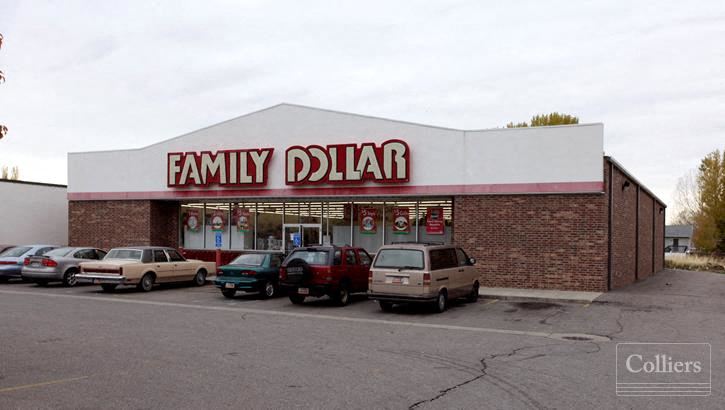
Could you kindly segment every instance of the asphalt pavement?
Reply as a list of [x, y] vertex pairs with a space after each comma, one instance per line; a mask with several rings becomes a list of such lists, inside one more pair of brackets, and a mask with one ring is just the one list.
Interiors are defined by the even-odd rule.
[[[68, 288], [17, 283], [0, 284], [0, 409], [91, 409], [106, 408], [205, 409], [228, 408], [390, 408], [394, 409], [471, 408], [722, 408], [725, 376], [725, 275], [668, 270], [626, 289], [605, 294], [592, 303], [521, 302], [485, 298], [474, 304], [459, 302], [440, 315], [423, 308], [402, 307], [385, 314], [374, 303], [359, 295], [348, 307], [336, 307], [323, 298], [296, 307], [283, 297], [260, 301], [255, 295], [242, 295], [232, 300], [225, 299], [215, 287], [165, 286], [146, 294], [127, 288], [108, 295], [93, 285]], [[703, 342], [712, 344], [712, 395], [703, 397], [617, 397], [615, 389], [615, 346], [622, 342]]]

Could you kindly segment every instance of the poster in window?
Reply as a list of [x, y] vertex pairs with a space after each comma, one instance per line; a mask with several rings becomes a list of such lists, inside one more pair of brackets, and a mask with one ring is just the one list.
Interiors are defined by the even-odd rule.
[[377, 218], [377, 208], [361, 207], [359, 209], [359, 218], [360, 232], [363, 234], [377, 234], [377, 226], [376, 222]]
[[426, 220], [426, 233], [433, 235], [443, 235], [445, 230], [445, 223], [443, 215], [443, 207], [431, 207], [427, 209]]
[[251, 224], [252, 222], [251, 217], [251, 213], [249, 208], [240, 208], [236, 207], [234, 210], [234, 217], [236, 221], [237, 231], [240, 232], [247, 232], [251, 231]]
[[188, 231], [194, 232], [198, 232], [201, 226], [201, 222], [199, 218], [199, 210], [189, 209], [186, 213], [185, 225]]
[[392, 210], [393, 219], [392, 228], [393, 234], [410, 234], [410, 226], [409, 207], [394, 207]]
[[225, 228], [225, 212], [222, 210], [213, 210], [211, 217], [211, 223], [212, 231], [223, 231]]

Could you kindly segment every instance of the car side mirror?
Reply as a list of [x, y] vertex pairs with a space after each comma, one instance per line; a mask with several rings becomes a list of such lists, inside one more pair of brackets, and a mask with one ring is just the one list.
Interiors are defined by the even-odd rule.
[[475, 265], [476, 263], [476, 259], [474, 258], [469, 258], [469, 265]]

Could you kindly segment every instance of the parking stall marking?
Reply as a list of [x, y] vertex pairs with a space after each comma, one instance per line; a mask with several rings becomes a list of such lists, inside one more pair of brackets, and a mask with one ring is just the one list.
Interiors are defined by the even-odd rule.
[[31, 384], [17, 386], [4, 388], [0, 388], [0, 394], [5, 393], [12, 392], [25, 389], [41, 387], [45, 386], [58, 384], [65, 383], [87, 379], [90, 376], [84, 376], [78, 377], [65, 379], [61, 379], [43, 382]]
[[[558, 333], [491, 328], [425, 323], [378, 319], [372, 319], [297, 312], [288, 312], [237, 307], [199, 305], [170, 302], [151, 301], [125, 298], [44, 293], [40, 292], [24, 291], [0, 290], [0, 294], [47, 297], [106, 302], [124, 303], [142, 305], [197, 309], [202, 310], [219, 311], [289, 317], [328, 320], [347, 322], [404, 326], [435, 329], [469, 331], [474, 332], [539, 337], [560, 340], [562, 333]], [[596, 335], [585, 335], [596, 341], [609, 341], [609, 340]]]

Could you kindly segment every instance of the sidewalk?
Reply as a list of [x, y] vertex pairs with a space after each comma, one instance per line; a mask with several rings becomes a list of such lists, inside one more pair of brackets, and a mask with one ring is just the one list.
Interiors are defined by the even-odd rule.
[[563, 302], [586, 303], [590, 303], [603, 294], [599, 292], [568, 291], [554, 290], [532, 289], [504, 288], [480, 287], [479, 291], [479, 295], [486, 298], [506, 300], [519, 300], [549, 302]]

